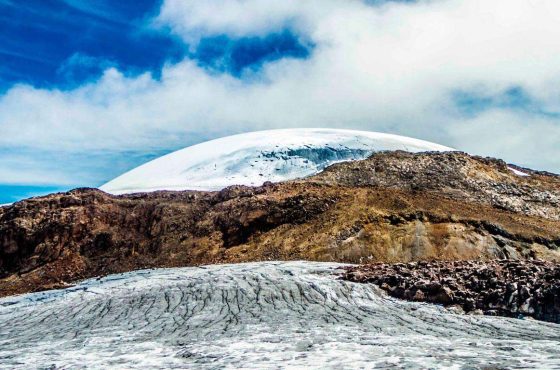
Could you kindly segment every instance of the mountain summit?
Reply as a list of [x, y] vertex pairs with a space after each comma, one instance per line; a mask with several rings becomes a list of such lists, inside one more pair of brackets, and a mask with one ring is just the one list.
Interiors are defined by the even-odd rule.
[[402, 150], [411, 152], [432, 151], [449, 151], [451, 148], [421, 140], [400, 136], [375, 132], [335, 129], [312, 128], [310, 129], [287, 129], [253, 132], [216, 139], [186, 148], [161, 157], [132, 170], [103, 185], [100, 189], [108, 193], [117, 194], [163, 190], [219, 190], [227, 186], [236, 185], [259, 186], [268, 181], [277, 182], [306, 177], [317, 173], [333, 163], [366, 158], [375, 152], [387, 150]]

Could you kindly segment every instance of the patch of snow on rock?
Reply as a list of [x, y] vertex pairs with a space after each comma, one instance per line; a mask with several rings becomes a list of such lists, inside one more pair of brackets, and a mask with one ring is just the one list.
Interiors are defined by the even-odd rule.
[[509, 167], [507, 168], [515, 174], [519, 176], [525, 177], [530, 176], [530, 175], [524, 172], [518, 170], [512, 167], [507, 166]]

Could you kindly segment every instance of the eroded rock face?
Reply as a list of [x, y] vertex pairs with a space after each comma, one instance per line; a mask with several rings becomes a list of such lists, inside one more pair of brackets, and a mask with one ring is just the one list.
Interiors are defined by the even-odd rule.
[[[204, 264], [272, 260], [306, 260], [360, 263], [371, 262], [404, 262], [428, 260], [531, 259], [560, 260], [560, 222], [558, 218], [559, 176], [525, 170], [531, 176], [523, 177], [514, 174], [503, 162], [469, 156], [462, 153], [429, 153], [413, 154], [393, 152], [377, 154], [366, 160], [336, 165], [323, 173], [307, 179], [277, 184], [266, 183], [260, 187], [233, 186], [218, 192], [160, 192], [113, 196], [94, 189], [83, 189], [26, 200], [7, 207], [0, 207], [0, 296], [63, 286], [80, 279], [150, 267], [174, 267]], [[502, 207], [507, 203], [521, 206]]]
[[194, 265], [222, 261], [224, 252], [233, 247], [246, 242], [253, 234], [265, 232], [284, 224], [298, 225], [312, 219], [328, 209], [333, 200], [328, 197], [317, 197], [312, 194], [296, 194], [274, 198], [258, 196], [266, 192], [266, 188], [230, 187], [221, 192], [207, 193], [185, 192], [144, 194], [125, 197], [115, 197], [94, 189], [78, 189], [71, 192], [25, 201], [4, 209], [0, 217], [0, 295], [44, 288], [59, 287], [77, 279], [116, 272], [128, 271], [145, 267]]
[[560, 323], [560, 265], [551, 262], [535, 260], [522, 261], [506, 260], [496, 260], [492, 261], [414, 262], [406, 264], [376, 264], [348, 267], [343, 279], [355, 282], [372, 283], [380, 287], [393, 297], [414, 301], [421, 301], [442, 304], [448, 306], [457, 305], [466, 312], [480, 312], [489, 315], [498, 315], [512, 317], [530, 316], [536, 319]]

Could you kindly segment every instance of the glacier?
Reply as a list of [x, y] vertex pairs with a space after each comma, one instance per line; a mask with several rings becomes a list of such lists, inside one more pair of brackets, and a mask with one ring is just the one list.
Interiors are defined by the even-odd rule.
[[398, 300], [386, 296], [375, 286], [339, 280], [341, 263], [296, 262], [265, 262], [166, 269], [144, 270], [87, 280], [73, 287], [0, 299], [0, 369], [108, 368], [112, 369], [171, 368], [219, 369], [223, 368], [268, 369], [422, 368], [439, 369], [526, 368], [543, 369], [560, 367], [560, 325], [537, 321], [456, 314], [440, 306]]
[[407, 137], [376, 132], [334, 129], [308, 128], [310, 129], [284, 129], [253, 132], [220, 138], [185, 148], [161, 157], [140, 166], [104, 184], [100, 189], [111, 194], [121, 194], [162, 190], [218, 190], [231, 185], [259, 186], [268, 181], [277, 182], [300, 178], [316, 174], [329, 165], [343, 161], [363, 159], [377, 151], [390, 150], [402, 150], [414, 152], [429, 151], [448, 151], [453, 149], [445, 146]]

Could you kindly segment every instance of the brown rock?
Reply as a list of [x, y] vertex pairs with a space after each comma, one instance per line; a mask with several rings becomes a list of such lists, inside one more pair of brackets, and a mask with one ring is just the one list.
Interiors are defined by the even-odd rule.
[[448, 287], [443, 287], [440, 291], [430, 298], [434, 301], [446, 305], [447, 305], [452, 303], [454, 299], [454, 295], [452, 290]]
[[417, 290], [414, 295], [412, 299], [416, 301], [424, 301], [426, 298], [426, 296], [423, 291], [419, 290]]
[[[420, 278], [433, 282], [440, 273], [433, 273], [433, 263], [409, 264], [416, 261], [487, 259], [503, 258], [510, 247], [519, 252], [516, 258], [540, 258], [560, 261], [560, 181], [558, 176], [527, 170], [528, 177], [515, 176], [502, 161], [471, 156], [463, 153], [430, 153], [382, 152], [366, 160], [337, 164], [315, 177], [279, 184], [267, 184], [261, 187], [232, 186], [217, 192], [160, 192], [122, 196], [111, 196], [95, 189], [83, 189], [26, 200], [7, 207], [0, 207], [0, 296], [47, 288], [61, 281], [71, 283], [83, 278], [149, 267], [168, 267], [278, 259], [289, 260], [298, 259], [349, 262], [403, 262], [402, 271], [394, 282], [385, 280], [393, 288], [406, 283], [395, 291], [412, 287], [408, 280]], [[415, 268], [429, 269], [427, 276], [412, 276]], [[480, 282], [478, 289], [486, 289], [487, 277], [481, 271]], [[449, 282], [449, 288], [456, 292], [459, 287]], [[527, 281], [527, 269], [522, 269], [523, 277]], [[558, 278], [550, 277], [549, 283]]]

